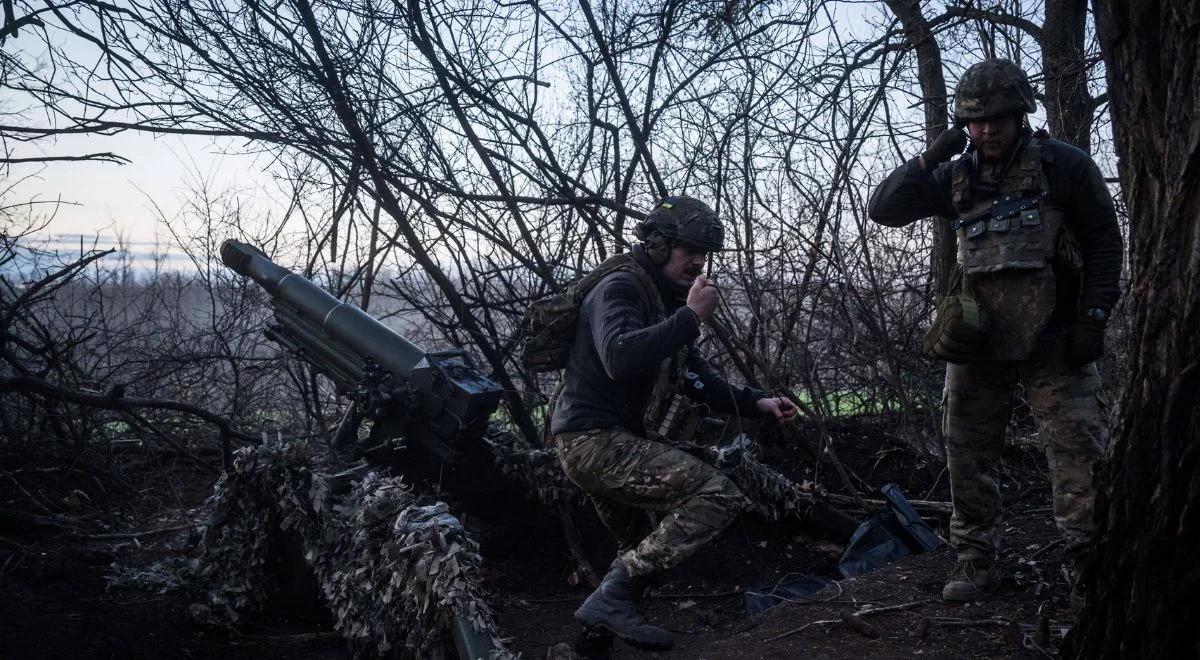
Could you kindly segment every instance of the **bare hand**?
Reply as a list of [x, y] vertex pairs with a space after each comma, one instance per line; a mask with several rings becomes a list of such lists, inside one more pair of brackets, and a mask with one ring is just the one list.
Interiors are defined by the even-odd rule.
[[703, 276], [697, 276], [688, 292], [686, 304], [696, 315], [700, 322], [706, 321], [714, 315], [719, 301], [719, 293], [714, 283]]
[[777, 423], [784, 423], [792, 419], [797, 413], [797, 408], [789, 399], [782, 397], [767, 397], [759, 399], [756, 403], [756, 406], [761, 412], [773, 415]]

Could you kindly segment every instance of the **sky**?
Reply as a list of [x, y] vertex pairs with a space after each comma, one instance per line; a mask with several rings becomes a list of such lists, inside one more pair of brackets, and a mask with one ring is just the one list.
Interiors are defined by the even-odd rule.
[[[8, 195], [8, 202], [34, 199], [44, 201], [62, 200], [48, 225], [39, 233], [40, 237], [58, 239], [64, 237], [99, 236], [109, 242], [119, 235], [125, 242], [149, 243], [166, 242], [170, 237], [160, 218], [173, 218], [196, 181], [205, 180], [217, 191], [234, 185], [244, 190], [271, 182], [257, 158], [239, 154], [247, 145], [231, 140], [197, 136], [162, 136], [127, 130], [113, 135], [65, 135], [30, 143], [6, 142], [1, 146], [11, 157], [70, 156], [109, 151], [130, 161], [124, 164], [105, 162], [62, 162], [12, 165], [7, 182], [0, 178], [0, 190], [21, 181]], [[18, 38], [5, 44], [10, 53], [39, 68], [44, 76], [52, 73], [42, 36], [52, 41], [69, 59], [87, 68], [100, 66], [98, 52], [86, 40], [70, 35], [52, 21], [47, 23], [46, 34]], [[0, 93], [0, 123], [40, 126], [53, 125], [46, 113], [30, 103], [29, 98], [6, 91]], [[86, 22], [86, 17], [74, 16], [75, 20]]]
[[[40, 232], [46, 240], [78, 246], [80, 236], [101, 237], [99, 247], [110, 247], [120, 239], [126, 247], [152, 248], [155, 244], [169, 245], [171, 234], [166, 222], [178, 221], [179, 210], [200, 180], [212, 191], [237, 190], [252, 198], [269, 202], [268, 191], [274, 188], [271, 178], [265, 171], [267, 158], [237, 154], [249, 146], [234, 140], [187, 136], [158, 136], [130, 131], [113, 136], [65, 136], [54, 142], [43, 142], [35, 149], [29, 145], [16, 145], [13, 155], [27, 157], [41, 154], [55, 156], [110, 151], [130, 160], [124, 165], [103, 162], [53, 163], [48, 166], [14, 165], [11, 178], [31, 177], [20, 185], [15, 194], [16, 199], [63, 200], [49, 224]], [[876, 13], [883, 9], [876, 4], [837, 3], [830, 21], [837, 27], [832, 32], [819, 34], [819, 38], [849, 39], [853, 32], [870, 32], [878, 27]], [[81, 53], [79, 61], [88, 61]]]
[[61, 200], [61, 204], [42, 235], [122, 235], [134, 241], [150, 241], [167, 234], [160, 217], [173, 218], [192, 186], [203, 179], [219, 190], [230, 186], [249, 187], [269, 181], [255, 157], [236, 153], [237, 144], [216, 142], [206, 137], [178, 136], [155, 136], [143, 133], [128, 132], [115, 136], [68, 136], [42, 148], [46, 155], [63, 155], [110, 151], [129, 159], [130, 163], [86, 162], [54, 163], [48, 166], [28, 165], [14, 166], [13, 177], [30, 176], [16, 191], [22, 199]]
[[[103, 162], [58, 162], [45, 166], [30, 164], [13, 166], [12, 180], [28, 176], [15, 192], [16, 199], [62, 200], [50, 223], [40, 233], [44, 238], [77, 245], [79, 236], [101, 236], [103, 242], [117, 240], [145, 244], [169, 242], [170, 234], [162, 218], [173, 219], [198, 180], [207, 181], [211, 190], [265, 190], [271, 188], [271, 178], [265, 171], [266, 159], [234, 154], [247, 146], [230, 140], [215, 141], [209, 137], [161, 136], [129, 131], [112, 136], [85, 135], [65, 136], [36, 145], [6, 143], [16, 157], [76, 155], [97, 152], [113, 152], [131, 161], [125, 165]], [[839, 33], [844, 37], [867, 26], [863, 18], [864, 7], [852, 2], [834, 5]], [[60, 31], [49, 35], [73, 60], [83, 63], [96, 61], [98, 55], [89, 44]], [[19, 47], [38, 48], [36, 39], [12, 42]], [[35, 125], [46, 125], [35, 110], [26, 120]], [[0, 95], [0, 109], [7, 105]]]

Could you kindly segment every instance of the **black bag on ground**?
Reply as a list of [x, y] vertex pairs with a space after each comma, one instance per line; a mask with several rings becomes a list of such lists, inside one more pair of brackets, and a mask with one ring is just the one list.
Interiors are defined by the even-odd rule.
[[905, 556], [927, 552], [940, 546], [943, 542], [924, 522], [908, 503], [898, 485], [892, 483], [882, 486], [881, 491], [888, 503], [888, 508], [874, 515], [862, 524], [852, 537], [839, 564], [839, 571], [846, 577], [852, 577], [868, 573]]

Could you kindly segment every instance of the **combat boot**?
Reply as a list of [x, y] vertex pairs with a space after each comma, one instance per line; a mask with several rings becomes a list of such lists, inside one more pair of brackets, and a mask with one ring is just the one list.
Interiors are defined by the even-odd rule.
[[990, 583], [993, 566], [991, 560], [979, 559], [960, 559], [956, 565], [950, 579], [943, 589], [942, 596], [945, 601], [958, 602], [967, 602], [983, 598]]
[[575, 618], [590, 629], [607, 630], [630, 645], [643, 650], [664, 651], [673, 648], [673, 639], [666, 630], [649, 624], [639, 610], [635, 602], [635, 595], [641, 591], [641, 580], [631, 578], [624, 564], [618, 558], [612, 565], [599, 586], [575, 612]]

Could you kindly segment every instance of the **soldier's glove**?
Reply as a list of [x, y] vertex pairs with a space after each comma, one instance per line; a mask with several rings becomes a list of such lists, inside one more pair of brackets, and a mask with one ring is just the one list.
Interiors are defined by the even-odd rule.
[[1078, 367], [1094, 362], [1103, 355], [1106, 324], [1086, 316], [1082, 316], [1077, 319], [1070, 332], [1067, 343], [1065, 358], [1069, 365]]
[[930, 146], [921, 156], [925, 172], [931, 171], [944, 162], [963, 151], [967, 147], [968, 135], [960, 128], [955, 127], [946, 130], [938, 136]]

